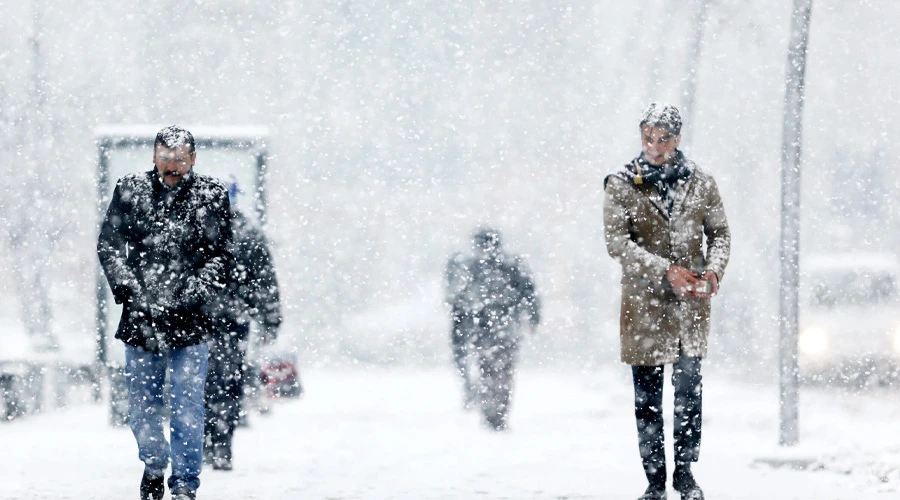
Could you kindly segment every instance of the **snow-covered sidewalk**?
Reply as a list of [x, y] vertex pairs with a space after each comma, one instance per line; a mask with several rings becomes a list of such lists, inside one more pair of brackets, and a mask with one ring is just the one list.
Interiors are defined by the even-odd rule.
[[[305, 398], [280, 404], [267, 416], [251, 415], [251, 427], [237, 431], [234, 472], [203, 471], [198, 498], [211, 500], [284, 499], [634, 499], [643, 491], [644, 481], [637, 452], [628, 374], [623, 367], [592, 372], [521, 371], [509, 432], [493, 433], [480, 426], [476, 413], [462, 412], [457, 384], [449, 369], [418, 370], [396, 369], [317, 370], [304, 372]], [[900, 497], [900, 397], [891, 391], [857, 394], [820, 390], [803, 392], [801, 448], [787, 452], [777, 448], [777, 388], [742, 384], [711, 371], [705, 376], [703, 457], [694, 470], [709, 499], [775, 499], [857, 500]], [[0, 500], [135, 499], [142, 468], [130, 430], [108, 427], [105, 406], [85, 404], [0, 425]], [[753, 464], [753, 460], [794, 454], [822, 461], [814, 471], [777, 470]], [[671, 387], [666, 383], [667, 426], [671, 419]]]

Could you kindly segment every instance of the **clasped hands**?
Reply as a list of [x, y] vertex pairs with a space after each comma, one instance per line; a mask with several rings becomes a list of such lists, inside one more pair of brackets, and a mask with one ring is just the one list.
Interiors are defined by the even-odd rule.
[[[714, 271], [707, 271], [700, 277], [686, 268], [671, 263], [665, 275], [666, 279], [677, 293], [681, 296], [693, 298], [708, 299], [716, 295], [718, 291], [718, 278]], [[708, 281], [711, 285], [710, 289], [711, 293], [701, 293], [695, 290], [702, 280]]]

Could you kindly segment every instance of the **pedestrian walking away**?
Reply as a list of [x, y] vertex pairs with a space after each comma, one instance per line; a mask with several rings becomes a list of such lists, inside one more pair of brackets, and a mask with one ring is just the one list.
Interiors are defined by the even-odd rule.
[[[140, 486], [140, 500], [161, 500], [164, 493], [164, 475], [171, 461], [171, 473], [167, 482], [174, 500], [194, 500], [199, 485], [202, 460], [204, 405], [203, 400], [209, 353], [208, 340], [219, 334], [213, 319], [216, 298], [224, 288], [233, 260], [229, 203], [225, 186], [219, 181], [192, 171], [197, 157], [193, 136], [189, 131], [174, 125], [160, 130], [155, 139], [153, 157], [155, 168], [147, 172], [130, 174], [118, 180], [101, 228], [97, 246], [98, 256], [115, 300], [124, 306], [115, 337], [126, 344], [126, 377], [129, 393], [129, 424], [138, 446], [139, 458], [145, 464]], [[167, 374], [170, 382], [170, 444], [164, 432], [164, 388]]]
[[506, 254], [502, 249], [499, 230], [482, 227], [473, 234], [472, 254], [454, 254], [447, 263], [446, 301], [451, 311], [451, 343], [456, 371], [463, 381], [465, 407], [478, 406], [487, 425], [495, 430], [507, 429], [516, 362], [524, 324], [528, 324], [533, 332], [540, 322], [540, 303], [530, 271], [523, 257]]
[[666, 499], [667, 474], [664, 443], [662, 398], [665, 364], [671, 364], [674, 393], [674, 470], [671, 484], [684, 500], [703, 500], [703, 493], [693, 475], [691, 464], [699, 459], [702, 416], [702, 391], [701, 360], [706, 357], [710, 325], [711, 298], [717, 294], [730, 254], [730, 232], [719, 192], [713, 177], [687, 158], [679, 148], [682, 121], [675, 106], [653, 103], [644, 111], [639, 124], [642, 152], [623, 168], [605, 179], [604, 223], [607, 251], [622, 267], [620, 328], [621, 360], [631, 366], [634, 386], [634, 405], [640, 456], [649, 485], [640, 500]]
[[232, 440], [242, 413], [242, 404], [249, 375], [245, 362], [251, 319], [259, 326], [261, 344], [275, 342], [282, 319], [278, 284], [268, 243], [260, 227], [248, 219], [237, 206], [239, 189], [236, 182], [232, 182], [228, 189], [230, 205], [235, 265], [231, 268], [226, 285], [218, 297], [219, 303], [213, 313], [216, 327], [221, 334], [210, 343], [210, 357], [205, 399], [206, 403], [204, 435], [204, 461], [217, 470], [231, 470], [233, 466]]

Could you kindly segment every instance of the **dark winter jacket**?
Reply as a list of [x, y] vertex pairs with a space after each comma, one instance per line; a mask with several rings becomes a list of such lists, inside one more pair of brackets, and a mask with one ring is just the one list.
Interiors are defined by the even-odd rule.
[[279, 291], [276, 275], [268, 243], [260, 228], [247, 219], [238, 209], [232, 209], [233, 253], [235, 260], [225, 288], [219, 295], [219, 306], [213, 310], [218, 327], [225, 331], [239, 331], [246, 332], [246, 328], [235, 327], [248, 324], [251, 318], [259, 324], [270, 338], [274, 337], [282, 321]]
[[521, 258], [500, 254], [484, 259], [458, 254], [451, 258], [447, 267], [447, 292], [446, 301], [450, 306], [456, 319], [464, 318], [477, 325], [482, 325], [494, 330], [517, 325], [525, 315], [531, 325], [536, 326], [540, 323], [540, 300], [536, 293], [532, 276], [527, 266]]
[[99, 258], [116, 302], [124, 305], [116, 337], [128, 344], [153, 351], [167, 347], [184, 347], [199, 344], [218, 332], [213, 323], [212, 313], [217, 304], [215, 299], [224, 287], [233, 262], [231, 216], [228, 197], [224, 185], [213, 178], [192, 172], [171, 189], [160, 181], [156, 169], [148, 172], [128, 175], [118, 181], [101, 229], [97, 248]]

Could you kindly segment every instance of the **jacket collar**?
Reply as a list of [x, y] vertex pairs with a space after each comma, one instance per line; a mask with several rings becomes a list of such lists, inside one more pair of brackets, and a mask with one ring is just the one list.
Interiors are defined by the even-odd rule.
[[192, 169], [182, 179], [181, 181], [174, 186], [170, 187], [164, 183], [156, 169], [152, 169], [149, 173], [155, 196], [163, 196], [167, 198], [174, 199], [182, 196], [190, 187], [194, 183], [195, 175]]
[[671, 195], [674, 199], [672, 213], [679, 212], [685, 198], [685, 194], [693, 176], [693, 163], [687, 160], [680, 150], [676, 150], [676, 160], [673, 165], [660, 167], [651, 165], [647, 163], [642, 153], [636, 157], [621, 170], [604, 178], [604, 189], [609, 178], [614, 176], [619, 178], [647, 197], [652, 204], [658, 209], [662, 216], [668, 220], [671, 217], [664, 201], [655, 187], [657, 183], [666, 182], [671, 184]]

